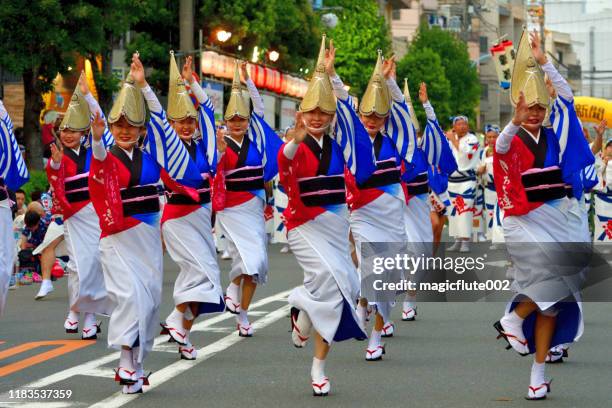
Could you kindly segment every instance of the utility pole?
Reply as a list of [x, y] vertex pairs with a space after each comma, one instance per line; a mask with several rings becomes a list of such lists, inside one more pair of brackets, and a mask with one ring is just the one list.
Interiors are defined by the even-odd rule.
[[545, 27], [545, 0], [541, 0], [541, 15], [539, 20], [540, 26], [540, 35], [542, 51], [546, 54], [546, 48]]
[[182, 52], [186, 54], [192, 52], [194, 49], [194, 0], [180, 0], [179, 11], [179, 47]]
[[469, 35], [468, 32], [469, 27], [468, 16], [468, 12], [469, 0], [464, 0], [463, 8], [462, 25], [462, 38], [466, 43], [467, 45]]
[[594, 64], [595, 52], [595, 27], [591, 25], [589, 32], [589, 49], [590, 71], [591, 75], [590, 80], [590, 96], [594, 96], [594, 91], [595, 71], [596, 69]]

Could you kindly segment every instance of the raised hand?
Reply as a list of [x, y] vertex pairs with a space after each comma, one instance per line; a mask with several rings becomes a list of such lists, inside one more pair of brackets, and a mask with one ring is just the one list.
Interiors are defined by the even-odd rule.
[[538, 64], [543, 65], [547, 63], [547, 58], [541, 46], [541, 40], [538, 33], [534, 30], [530, 35], [531, 43], [531, 47], [532, 53]]
[[87, 83], [87, 79], [85, 75], [84, 71], [82, 71], [80, 76], [78, 82], [79, 89], [82, 95], [87, 95], [90, 91]]
[[223, 153], [226, 151], [227, 145], [226, 141], [224, 139], [225, 134], [225, 130], [219, 127], [216, 132], [217, 148], [219, 152]]
[[245, 82], [250, 78], [247, 68], [247, 62], [245, 61], [241, 61], [240, 64], [240, 71], [242, 78]]
[[557, 93], [554, 87], [550, 78], [546, 77], [546, 81], [545, 81], [548, 93], [549, 93], [550, 98], [555, 99], [556, 99], [557, 95]]
[[595, 128], [595, 130], [598, 138], [602, 138], [606, 130], [607, 126], [607, 122], [604, 118]]
[[132, 61], [130, 69], [130, 73], [132, 77], [138, 86], [143, 87], [147, 85], [145, 76], [145, 72], [144, 67], [139, 57], [139, 53], [137, 52], [132, 55]]
[[395, 79], [396, 75], [395, 73], [396, 71], [396, 59], [395, 55], [392, 55], [391, 57], [383, 62], [383, 69], [382, 67], [384, 79], [388, 79], [390, 78]]
[[193, 62], [193, 57], [188, 55], [183, 66], [182, 71], [182, 76], [184, 80], [191, 84], [194, 81], [193, 74], [192, 66]]
[[422, 104], [424, 104], [428, 102], [427, 86], [426, 85], [423, 81], [420, 85], [419, 90], [419, 99]]
[[336, 75], [335, 66], [335, 56], [336, 50], [333, 43], [333, 40], [330, 40], [329, 47], [330, 48], [326, 50], [325, 55], [325, 61], [324, 63], [327, 74], [331, 77]]
[[514, 125], [519, 126], [528, 119], [529, 115], [529, 109], [525, 100], [524, 92], [520, 91], [519, 99], [515, 108], [515, 112], [512, 121]]
[[50, 147], [51, 151], [51, 157], [53, 162], [59, 165], [62, 161], [63, 155], [63, 147], [60, 143], [59, 146], [55, 143], [51, 143]]
[[94, 141], [98, 142], [101, 140], [105, 130], [106, 126], [106, 124], [104, 120], [101, 116], [99, 111], [97, 112], [96, 112], [95, 116], [91, 124], [92, 135]]
[[301, 143], [305, 138], [307, 134], [306, 126], [304, 121], [302, 112], [297, 112], [296, 114], [295, 127], [292, 129], [290, 129], [291, 133], [290, 135], [295, 143]]

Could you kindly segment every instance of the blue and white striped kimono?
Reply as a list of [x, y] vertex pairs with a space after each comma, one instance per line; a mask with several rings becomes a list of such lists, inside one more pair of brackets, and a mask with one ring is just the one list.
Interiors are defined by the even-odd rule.
[[594, 223], [594, 235], [593, 239], [595, 243], [612, 242], [612, 161], [609, 161], [606, 167], [603, 167], [603, 162], [600, 163], [601, 168], [598, 175], [601, 179], [594, 191], [594, 206], [595, 210]]
[[[360, 291], [360, 282], [358, 273], [351, 259], [349, 244], [349, 217], [347, 204], [325, 205], [326, 211], [314, 218], [290, 230], [288, 234], [288, 239], [291, 249], [304, 273], [304, 284], [294, 289], [288, 297], [289, 304], [307, 313], [315, 330], [329, 343], [367, 336], [360, 324], [355, 311], [356, 302]], [[326, 176], [343, 175], [345, 166], [354, 175], [358, 183], [363, 183], [369, 178], [376, 168], [373, 155], [372, 143], [367, 133], [361, 124], [352, 104], [352, 100], [349, 96], [346, 100], [338, 97], [337, 102], [334, 132], [331, 136], [337, 145], [332, 144], [332, 158]]]
[[457, 170], [449, 176], [449, 185], [448, 190], [450, 195], [452, 206], [449, 219], [449, 236], [456, 238], [471, 239], [473, 227], [473, 217], [475, 209], [475, 204], [477, 185], [475, 172], [479, 162], [479, 155], [480, 147], [478, 139], [474, 134], [469, 133], [458, 140], [458, 150], [452, 145], [452, 150], [458, 166]]
[[[569, 241], [582, 242], [591, 242], [591, 237], [588, 222], [588, 209], [585, 202], [586, 195], [598, 182], [597, 175], [595, 169], [595, 164], [591, 164], [586, 167], [572, 174], [564, 174], [563, 180], [567, 183], [566, 188], [570, 202], [569, 209]], [[576, 114], [573, 100], [567, 100], [559, 95], [553, 102], [551, 110], [550, 119], [553, 129], [560, 142], [560, 146], [566, 146], [570, 131], [576, 134], [582, 133], [582, 125]], [[591, 161], [594, 162], [595, 158], [590, 149], [587, 153]], [[565, 152], [562, 150], [561, 155]]]
[[12, 216], [8, 189], [13, 191], [20, 188], [29, 178], [29, 174], [13, 132], [13, 124], [4, 106], [0, 100], [0, 316], [2, 316], [6, 300], [10, 277], [13, 270], [16, 251], [12, 225]]
[[415, 250], [415, 256], [426, 255], [432, 252], [433, 233], [429, 215], [431, 208], [429, 202], [429, 193], [426, 188], [415, 195], [411, 194], [412, 187], [418, 189], [422, 183], [428, 184], [428, 168], [432, 166], [439, 168], [441, 172], [447, 174], [457, 168], [451, 149], [442, 129], [435, 117], [428, 118], [424, 133], [415, 152], [412, 162], [407, 165], [406, 170], [402, 176], [402, 181], [406, 183], [409, 198], [406, 207], [404, 219], [408, 241], [414, 244], [422, 243]]
[[[198, 127], [200, 137], [188, 144], [180, 139], [173, 128], [166, 122], [162, 142], [183, 144], [187, 148], [189, 164], [184, 177], [175, 180], [181, 185], [194, 189], [200, 197], [208, 197], [197, 206], [196, 202], [180, 202], [181, 193], [173, 190], [164, 210], [161, 229], [168, 252], [180, 269], [174, 285], [173, 296], [174, 304], [198, 303], [197, 314], [221, 312], [225, 309], [219, 266], [217, 260], [211, 225], [212, 210], [210, 199], [212, 179], [217, 167], [217, 151], [214, 121], [214, 108], [211, 101], [200, 88], [198, 94], [205, 99], [198, 102]], [[169, 148], [164, 151], [173, 152], [179, 150]], [[192, 89], [200, 86], [194, 82]], [[156, 137], [161, 136], [155, 133]]]
[[[511, 312], [523, 296], [527, 296], [537, 304], [540, 310], [553, 313], [557, 316], [555, 329], [550, 346], [553, 347], [578, 340], [583, 332], [582, 310], [579, 290], [584, 271], [575, 267], [575, 271], [560, 273], [559, 266], [553, 264], [561, 262], [565, 266], [570, 264], [567, 260], [551, 259], [552, 254], [562, 254], [567, 250], [563, 242], [584, 242], [585, 218], [573, 211], [571, 201], [565, 198], [551, 200], [524, 215], [507, 217], [504, 221], [504, 231], [508, 250], [515, 267], [515, 288], [518, 293], [508, 305], [506, 311]], [[584, 137], [572, 102], [559, 96], [555, 101], [550, 117], [552, 129], [542, 127], [539, 138], [546, 137], [548, 142], [544, 168], [556, 165], [560, 167], [564, 182], [576, 188], [574, 194], [581, 194], [585, 185], [582, 181], [582, 171], [592, 165], [594, 160]], [[531, 353], [535, 352], [535, 325], [536, 313], [532, 313], [523, 322], [523, 331]], [[572, 244], [571, 251], [583, 250], [579, 245]]]
[[[370, 149], [377, 153], [376, 161], [377, 166], [394, 165], [396, 178], [393, 182], [373, 188], [380, 190], [383, 193], [376, 198], [351, 211], [350, 218], [351, 231], [356, 243], [357, 254], [361, 263], [361, 242], [392, 242], [397, 243], [406, 242], [407, 238], [405, 225], [402, 221], [405, 210], [405, 196], [400, 181], [400, 170], [402, 161], [408, 163], [412, 162], [416, 150], [416, 131], [410, 116], [410, 111], [405, 99], [397, 101], [393, 100], [389, 116], [386, 121], [384, 132], [376, 136], [381, 141], [379, 152], [376, 151], [372, 137]], [[376, 304], [378, 311], [386, 322], [389, 321], [393, 302], [370, 302]], [[382, 167], [373, 174], [384, 174], [390, 167]], [[372, 271], [364, 271], [360, 270], [360, 274], [363, 280], [365, 273], [369, 274]], [[365, 131], [362, 124], [358, 123], [361, 128]]]

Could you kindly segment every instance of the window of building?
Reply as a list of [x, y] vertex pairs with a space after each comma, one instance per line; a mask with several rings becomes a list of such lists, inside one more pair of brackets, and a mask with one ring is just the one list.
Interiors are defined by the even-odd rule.
[[488, 84], [481, 83], [481, 100], [488, 100]]
[[484, 36], [480, 36], [479, 38], [480, 50], [480, 54], [485, 54], [489, 52], [488, 47], [488, 37]]
[[400, 20], [401, 18], [401, 9], [393, 9], [392, 12], [392, 20]]

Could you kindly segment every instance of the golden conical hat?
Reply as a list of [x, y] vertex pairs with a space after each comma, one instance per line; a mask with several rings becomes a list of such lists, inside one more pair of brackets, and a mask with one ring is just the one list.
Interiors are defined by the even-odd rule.
[[68, 107], [60, 124], [59, 129], [61, 130], [68, 129], [74, 131], [86, 131], [90, 126], [90, 117], [91, 113], [87, 102], [77, 86], [73, 93]]
[[404, 88], [403, 93], [406, 100], [411, 118], [411, 120], [414, 126], [417, 131], [420, 130], [420, 126], [414, 110], [409, 90], [407, 79], [405, 77], [404, 82]]
[[382, 51], [378, 50], [377, 62], [365, 92], [362, 98], [359, 108], [360, 113], [365, 116], [375, 114], [380, 117], [384, 117], [388, 115], [390, 109], [391, 103], [390, 93], [383, 74], [382, 65], [383, 67]]
[[235, 116], [241, 117], [248, 120], [250, 112], [248, 103], [242, 95], [242, 89], [240, 79], [239, 67], [239, 63], [237, 60], [235, 64], [235, 69], [230, 98], [224, 116], [225, 120], [228, 120]]
[[516, 53], [512, 76], [510, 92], [512, 105], [517, 106], [521, 90], [524, 94], [525, 100], [528, 106], [540, 105], [544, 107], [548, 107], [550, 100], [544, 79], [544, 72], [535, 59], [532, 52], [529, 41], [529, 32], [525, 29], [522, 34]]
[[128, 74], [123, 84], [119, 94], [114, 103], [108, 117], [108, 122], [112, 124], [118, 121], [123, 115], [130, 125], [138, 127], [144, 126], [146, 117], [145, 103], [144, 98], [141, 92], [137, 87], [133, 78]]
[[198, 115], [193, 102], [186, 89], [184, 81], [180, 73], [174, 56], [174, 52], [171, 50], [170, 55], [169, 82], [168, 99], [167, 115], [170, 120], [179, 121], [189, 117], [197, 119]]
[[326, 36], [323, 35], [316, 66], [312, 77], [308, 85], [308, 87], [300, 105], [300, 112], [308, 112], [318, 108], [322, 111], [329, 114], [334, 114], [336, 110], [336, 100], [330, 80], [325, 68], [325, 50], [326, 52], [325, 40]]

